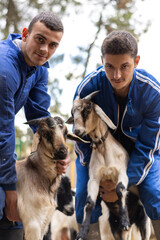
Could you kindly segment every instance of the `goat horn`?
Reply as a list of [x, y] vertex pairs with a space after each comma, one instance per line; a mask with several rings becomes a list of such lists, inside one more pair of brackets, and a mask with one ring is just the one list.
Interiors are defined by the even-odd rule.
[[74, 122], [74, 118], [72, 116], [68, 118], [65, 123], [69, 124], [73, 124]]
[[90, 100], [96, 95], [100, 92], [100, 90], [96, 90], [98, 91], [95, 91], [83, 98], [83, 99]]
[[24, 124], [35, 125], [36, 125], [43, 119], [41, 118], [37, 119], [30, 120], [24, 123]]
[[69, 132], [68, 131], [67, 137], [68, 139], [76, 141], [82, 143], [92, 143], [89, 141], [87, 141], [83, 139], [76, 135]]

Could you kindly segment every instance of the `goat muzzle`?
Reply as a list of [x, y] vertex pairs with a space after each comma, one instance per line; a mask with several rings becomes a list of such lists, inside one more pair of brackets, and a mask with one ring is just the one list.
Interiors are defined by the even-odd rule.
[[75, 129], [74, 134], [79, 137], [82, 138], [86, 136], [86, 133], [85, 132], [81, 132], [79, 129]]
[[98, 146], [99, 145], [103, 143], [104, 143], [105, 140], [108, 136], [108, 131], [106, 131], [105, 135], [101, 137], [98, 141], [92, 141], [90, 145], [90, 146], [92, 149], [96, 149]]
[[66, 158], [68, 153], [68, 149], [64, 146], [61, 146], [59, 149], [54, 151], [54, 159], [58, 160], [62, 160]]

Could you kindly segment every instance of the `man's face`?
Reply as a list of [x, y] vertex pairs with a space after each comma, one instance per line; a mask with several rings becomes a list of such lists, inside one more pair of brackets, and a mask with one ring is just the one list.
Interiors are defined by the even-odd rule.
[[140, 58], [141, 57], [137, 56], [136, 60], [128, 54], [113, 55], [111, 54], [106, 54], [102, 57], [102, 61], [105, 71], [106, 75], [110, 82], [116, 94], [117, 94], [123, 97], [127, 96], [129, 89], [129, 87], [133, 77], [134, 68], [136, 68], [138, 64]]
[[61, 32], [53, 31], [46, 27], [44, 23], [38, 21], [34, 24], [30, 34], [27, 29], [27, 34], [22, 34], [22, 52], [26, 62], [29, 66], [42, 66], [55, 52], [61, 40], [63, 33]]

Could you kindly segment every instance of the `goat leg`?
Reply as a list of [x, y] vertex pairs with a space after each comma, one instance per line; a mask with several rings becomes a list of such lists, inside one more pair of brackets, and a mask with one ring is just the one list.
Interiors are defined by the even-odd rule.
[[118, 196], [119, 202], [119, 210], [120, 224], [120, 228], [125, 231], [129, 230], [130, 226], [129, 216], [128, 215], [128, 211], [126, 203], [127, 191], [123, 184], [121, 183], [123, 182], [119, 182], [116, 188], [116, 192]]
[[79, 239], [80, 240], [87, 240], [87, 235], [89, 231], [90, 223], [91, 214], [95, 205], [90, 196], [88, 196], [87, 199], [86, 204], [84, 209], [85, 215], [84, 220], [80, 229], [80, 230], [77, 235], [77, 240]]
[[93, 172], [88, 182], [88, 195], [85, 206], [84, 211], [84, 216], [82, 225], [78, 234], [77, 235], [77, 239], [85, 240], [87, 239], [87, 235], [89, 231], [90, 226], [90, 222], [91, 214], [95, 206], [95, 205], [99, 190], [99, 185], [100, 179], [94, 177]]

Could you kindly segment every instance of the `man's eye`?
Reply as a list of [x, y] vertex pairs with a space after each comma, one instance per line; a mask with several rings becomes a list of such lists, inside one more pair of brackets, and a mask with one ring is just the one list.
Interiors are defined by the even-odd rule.
[[111, 69], [112, 67], [112, 65], [107, 65], [106, 67], [107, 69]]
[[57, 48], [58, 46], [58, 44], [57, 43], [54, 43], [50, 44], [50, 47], [53, 48]]
[[36, 39], [39, 43], [43, 43], [45, 41], [40, 37], [39, 37]]
[[120, 68], [123, 70], [124, 70], [130, 67], [129, 66], [129, 65], [124, 65]]
[[122, 68], [123, 69], [127, 67], [127, 65], [123, 65]]

